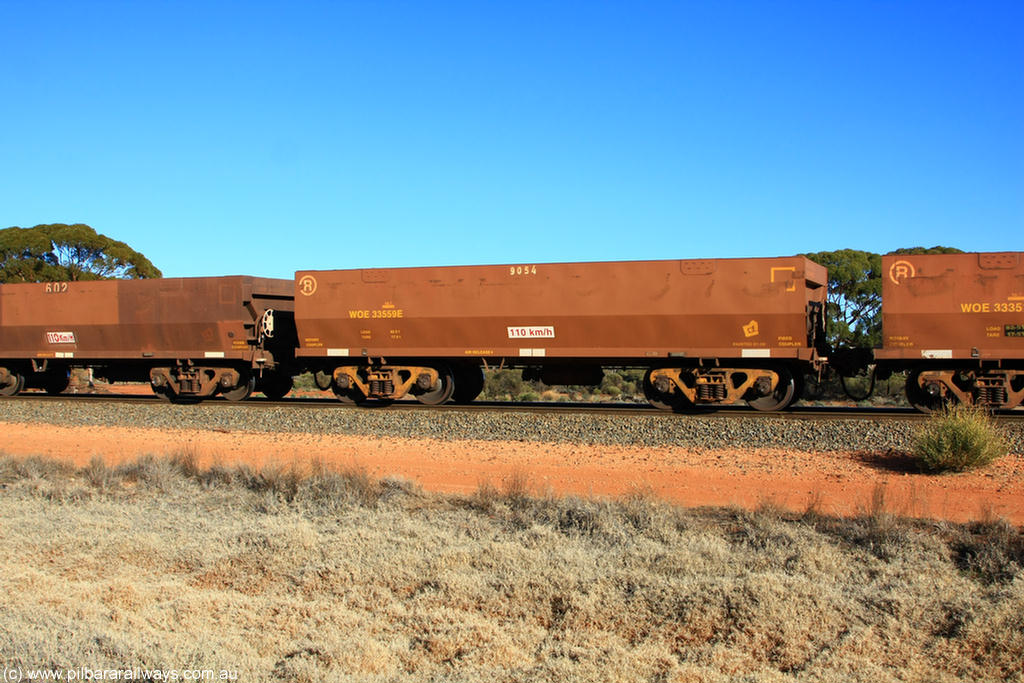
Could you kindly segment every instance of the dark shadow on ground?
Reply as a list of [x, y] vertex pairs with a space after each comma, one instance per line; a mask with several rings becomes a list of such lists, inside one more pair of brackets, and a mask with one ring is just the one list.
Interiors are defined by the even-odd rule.
[[867, 466], [880, 471], [899, 473], [922, 473], [918, 463], [908, 452], [891, 449], [884, 451], [862, 451], [855, 453], [855, 458]]

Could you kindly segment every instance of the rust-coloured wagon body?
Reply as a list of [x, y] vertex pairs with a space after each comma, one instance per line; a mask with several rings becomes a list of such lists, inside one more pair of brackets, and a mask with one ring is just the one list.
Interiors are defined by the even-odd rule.
[[653, 402], [669, 405], [750, 400], [788, 390], [797, 367], [818, 362], [822, 339], [827, 277], [825, 269], [802, 257], [512, 265], [312, 271], [296, 273], [296, 323], [299, 341], [298, 356], [343, 398], [395, 398], [410, 392], [433, 402], [445, 396], [449, 370], [456, 387], [461, 383], [475, 384], [479, 366], [516, 366], [552, 385], [600, 382], [601, 366], [649, 367], [647, 390]]
[[169, 397], [204, 397], [219, 391], [230, 398], [245, 397], [256, 381], [290, 374], [294, 346], [293, 281], [231, 275], [227, 277], [83, 281], [0, 285], [0, 390], [15, 394], [22, 384], [58, 391], [67, 384], [67, 368], [84, 365], [111, 379], [151, 381], [156, 392]]
[[928, 411], [948, 401], [975, 403], [1000, 408], [1011, 408], [1024, 401], [1024, 254], [1016, 252], [912, 255], [887, 255], [882, 257], [883, 299], [882, 309], [883, 347], [875, 351], [875, 359], [885, 370], [908, 370], [907, 394], [912, 404]]

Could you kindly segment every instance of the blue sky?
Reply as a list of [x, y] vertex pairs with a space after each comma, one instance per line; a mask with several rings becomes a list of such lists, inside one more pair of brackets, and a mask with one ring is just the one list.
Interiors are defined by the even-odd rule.
[[952, 245], [967, 250], [1024, 250], [1024, 2], [506, 2], [46, 2], [0, 0], [0, 227], [81, 221], [144, 252], [167, 276], [238, 274], [289, 277], [297, 269], [635, 259], [770, 256], [849, 247], [881, 252], [904, 246]]

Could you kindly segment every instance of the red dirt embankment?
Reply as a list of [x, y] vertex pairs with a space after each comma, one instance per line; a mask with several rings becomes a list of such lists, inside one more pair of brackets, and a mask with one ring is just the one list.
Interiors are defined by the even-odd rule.
[[82, 466], [97, 454], [111, 464], [150, 454], [170, 454], [187, 449], [198, 456], [202, 465], [244, 463], [256, 466], [319, 461], [342, 467], [360, 466], [376, 476], [400, 476], [434, 491], [468, 493], [488, 481], [500, 490], [509, 480], [526, 481], [534, 493], [617, 496], [641, 490], [686, 506], [735, 505], [751, 508], [769, 504], [799, 512], [813, 506], [822, 513], [844, 515], [876, 510], [884, 493], [885, 510], [901, 515], [963, 521], [1000, 517], [1024, 526], [1024, 456], [1010, 455], [981, 472], [939, 476], [917, 475], [901, 458], [853, 453], [803, 453], [778, 450], [696, 451], [685, 449], [571, 445], [531, 442], [450, 441], [305, 434], [142, 429], [114, 427], [68, 427], [2, 422], [3, 441], [0, 450], [12, 455], [43, 455], [69, 459]]

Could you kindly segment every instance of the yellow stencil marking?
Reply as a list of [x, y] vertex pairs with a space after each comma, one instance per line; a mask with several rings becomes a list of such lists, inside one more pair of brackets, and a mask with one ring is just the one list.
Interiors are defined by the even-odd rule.
[[299, 281], [298, 285], [301, 293], [306, 296], [310, 296], [316, 292], [318, 283], [316, 279], [311, 275], [304, 275]]
[[889, 278], [894, 284], [899, 285], [906, 279], [916, 277], [916, 272], [914, 266], [909, 262], [904, 260], [900, 260], [893, 263], [889, 270]]
[[[772, 283], [776, 282], [776, 273], [780, 271], [792, 272], [795, 276], [796, 268], [794, 267], [772, 267], [770, 271], [770, 282]], [[796, 292], [796, 283], [795, 279], [790, 278], [785, 291], [790, 292]]]

